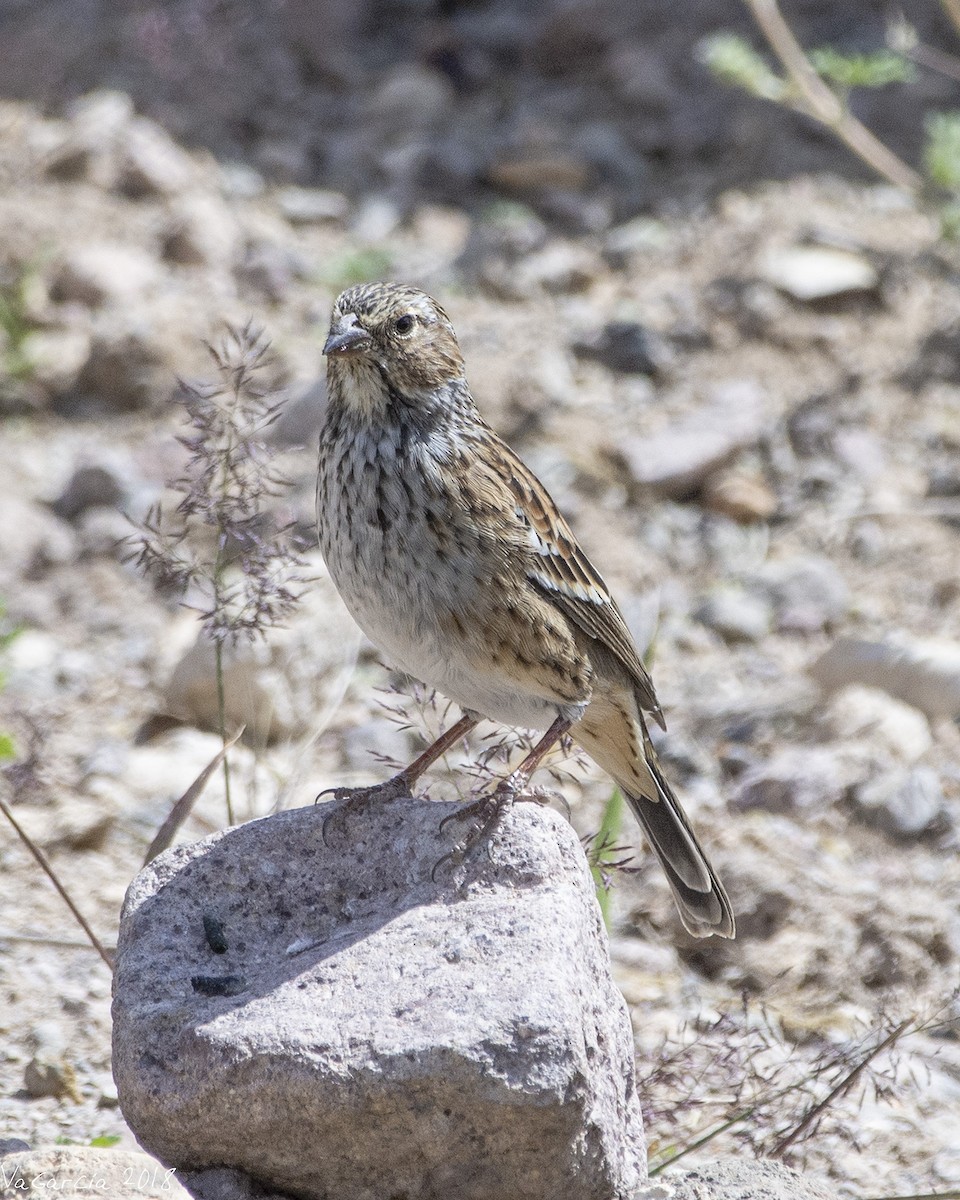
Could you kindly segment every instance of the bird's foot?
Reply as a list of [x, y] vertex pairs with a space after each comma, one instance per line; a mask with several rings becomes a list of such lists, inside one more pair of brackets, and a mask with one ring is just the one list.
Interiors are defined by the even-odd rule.
[[330, 788], [318, 794], [314, 803], [319, 802], [324, 796], [331, 795], [337, 804], [324, 818], [321, 828], [321, 835], [325, 845], [330, 846], [330, 835], [336, 828], [342, 833], [349, 817], [364, 814], [371, 804], [383, 803], [411, 794], [409, 781], [402, 773], [380, 784], [366, 787], [352, 788], [348, 787]]
[[466, 821], [471, 824], [465, 836], [445, 855], [435, 865], [431, 873], [434, 882], [446, 867], [453, 869], [462, 863], [480, 846], [488, 844], [505, 814], [515, 802], [547, 803], [551, 797], [544, 795], [540, 789], [530, 792], [520, 792], [520, 785], [508, 779], [501, 782], [494, 791], [460, 807], [441, 821], [440, 831], [454, 821]]

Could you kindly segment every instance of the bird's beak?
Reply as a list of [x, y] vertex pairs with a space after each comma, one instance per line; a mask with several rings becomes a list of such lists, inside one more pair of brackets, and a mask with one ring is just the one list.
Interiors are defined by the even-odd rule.
[[360, 325], [356, 314], [349, 312], [339, 317], [332, 325], [323, 349], [323, 355], [346, 355], [357, 352], [369, 344], [370, 338], [369, 332]]

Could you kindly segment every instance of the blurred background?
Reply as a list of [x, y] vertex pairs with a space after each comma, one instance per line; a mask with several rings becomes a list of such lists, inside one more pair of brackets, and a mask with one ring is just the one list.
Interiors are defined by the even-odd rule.
[[[786, 1157], [853, 1198], [960, 1189], [960, 866], [960, 359], [960, 219], [960, 14], [949, 0], [916, 0], [905, 10], [863, 0], [695, 0], [579, 3], [483, 2], [0, 0], [0, 795], [48, 855], [105, 943], [112, 944], [124, 892], [163, 817], [220, 746], [212, 645], [198, 629], [203, 588], [181, 593], [131, 562], [130, 524], [181, 501], [171, 482], [190, 471], [183, 379], [218, 380], [204, 342], [252, 319], [272, 345], [257, 379], [280, 408], [265, 438], [289, 484], [264, 505], [262, 534], [292, 528], [304, 546], [302, 602], [281, 627], [225, 647], [226, 723], [248, 731], [231, 755], [233, 806], [239, 820], [310, 802], [323, 787], [379, 780], [457, 715], [392, 675], [356, 631], [325, 576], [313, 532], [314, 447], [324, 405], [322, 347], [333, 297], [349, 283], [391, 276], [427, 288], [452, 315], [482, 412], [540, 474], [613, 589], [650, 661], [669, 727], [659, 750], [732, 896], [740, 933], [732, 945], [687, 939], [637, 830], [610, 809], [611, 784], [590, 766], [568, 760], [558, 783], [586, 840], [606, 821], [629, 863], [604, 897], [617, 976], [634, 1016], [652, 1159], [750, 1109], [700, 1152], [769, 1152], [840, 1077], [901, 1021], [905, 1031], [791, 1147]], [[109, 973], [5, 822], [0, 855], [0, 1138], [131, 1141], [110, 1080]], [[430, 783], [431, 796], [466, 795], [478, 781], [461, 767], [500, 742], [488, 727]], [[200, 838], [226, 824], [223, 778], [214, 777], [178, 837]]]

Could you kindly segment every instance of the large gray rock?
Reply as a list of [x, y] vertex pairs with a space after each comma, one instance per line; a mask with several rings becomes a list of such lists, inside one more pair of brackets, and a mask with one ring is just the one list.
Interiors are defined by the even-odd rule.
[[292, 810], [167, 852], [137, 876], [129, 890], [121, 922], [114, 993], [114, 1067], [123, 1114], [146, 1149], [179, 1168], [236, 1167], [271, 1187], [305, 1197], [365, 1200], [401, 1195], [413, 1200], [457, 1196], [459, 1200], [634, 1197], [645, 1176], [645, 1149], [634, 1077], [631, 1029], [624, 1002], [610, 979], [607, 944], [584, 855], [570, 826], [553, 811], [522, 803], [506, 815], [490, 849], [456, 872], [431, 873], [463, 827], [438, 828], [453, 806], [404, 798], [333, 823], [326, 846], [320, 830], [327, 807]]

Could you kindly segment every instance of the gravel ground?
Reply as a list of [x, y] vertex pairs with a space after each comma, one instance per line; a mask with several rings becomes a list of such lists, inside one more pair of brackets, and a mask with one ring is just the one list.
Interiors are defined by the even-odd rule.
[[[722, 192], [710, 206], [572, 232], [523, 204], [498, 202], [476, 210], [380, 197], [359, 204], [344, 193], [275, 182], [174, 142], [118, 93], [96, 93], [58, 117], [10, 100], [0, 105], [0, 176], [18, 183], [0, 193], [0, 287], [6, 343], [0, 342], [0, 592], [13, 638], [3, 652], [0, 730], [13, 736], [18, 756], [3, 768], [10, 800], [109, 945], [125, 889], [170, 805], [216, 751], [209, 694], [188, 696], [182, 681], [196, 633], [195, 616], [141, 578], [117, 546], [128, 513], [141, 517], [183, 466], [174, 377], [210, 373], [201, 340], [253, 315], [271, 338], [285, 410], [275, 435], [291, 485], [273, 515], [310, 528], [322, 344], [330, 303], [344, 284], [387, 275], [427, 287], [451, 312], [482, 409], [543, 477], [621, 601], [641, 644], [653, 643], [654, 673], [670, 727], [660, 749], [730, 890], [741, 930], [734, 944], [696, 943], [682, 934], [665, 885], [631, 827], [622, 830], [637, 869], [615, 876], [611, 919], [618, 979], [634, 1013], [652, 1153], [665, 1153], [742, 1108], [788, 1091], [704, 1147], [704, 1158], [746, 1145], [768, 1151], [803, 1118], [817, 1069], [849, 1070], [859, 1052], [907, 1017], [930, 1023], [883, 1053], [786, 1158], [853, 1197], [960, 1187], [960, 961], [957, 671], [960, 456], [960, 259], [933, 219], [890, 188], [807, 177]], [[0, 1133], [37, 1144], [115, 1134], [131, 1146], [110, 1082], [109, 975], [17, 839], [0, 842]], [[322, 787], [383, 776], [376, 754], [404, 758], [443, 710], [384, 693], [395, 681], [353, 633], [314, 561], [310, 602], [260, 658], [240, 655], [227, 674], [240, 706], [267, 700], [280, 740], [235, 752], [235, 800], [243, 817], [310, 802]], [[895, 649], [926, 700], [891, 671], [844, 666], [828, 690], [819, 684], [841, 638]], [[611, 786], [595, 770], [571, 764], [561, 786], [580, 833], [595, 831]], [[195, 839], [224, 822], [223, 786], [214, 778], [180, 836]], [[437, 797], [463, 786], [454, 770], [431, 787]], [[162, 729], [157, 716], [187, 712], [191, 722]], [[411, 733], [383, 705], [406, 705]]]

